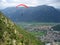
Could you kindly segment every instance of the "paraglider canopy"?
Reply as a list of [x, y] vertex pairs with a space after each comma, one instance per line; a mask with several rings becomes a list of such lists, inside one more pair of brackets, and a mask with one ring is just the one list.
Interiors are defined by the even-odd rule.
[[[17, 8], [21, 6], [25, 7], [26, 8], [30, 8], [26, 5], [24, 4], [20, 4], [15, 7]], [[23, 16], [24, 12], [24, 9], [23, 12], [21, 15]]]
[[15, 7], [18, 8], [20, 6], [24, 6], [22, 7], [28, 8], [28, 6], [24, 4], [20, 4]]

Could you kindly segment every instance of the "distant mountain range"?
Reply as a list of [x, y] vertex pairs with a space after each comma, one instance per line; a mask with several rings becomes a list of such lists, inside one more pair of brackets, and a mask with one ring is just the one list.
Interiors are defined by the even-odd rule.
[[13, 7], [9, 7], [1, 11], [5, 14], [5, 15], [15, 22], [60, 22], [60, 9], [57, 9], [51, 6], [43, 5], [35, 7], [24, 8], [22, 6], [21, 8], [19, 7], [20, 8]]

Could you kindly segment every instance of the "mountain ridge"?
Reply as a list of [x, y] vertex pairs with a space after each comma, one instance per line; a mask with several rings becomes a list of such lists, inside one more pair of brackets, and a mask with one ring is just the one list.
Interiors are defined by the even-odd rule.
[[3, 9], [3, 13], [4, 13], [9, 17], [10, 15], [10, 19], [14, 21], [15, 22], [60, 22], [60, 17], [59, 19], [60, 15], [60, 11], [59, 11], [55, 8], [51, 6], [43, 5], [35, 7], [23, 8], [17, 7], [19, 8], [13, 7], [12, 9], [12, 7], [7, 9], [7, 7], [4, 11]]

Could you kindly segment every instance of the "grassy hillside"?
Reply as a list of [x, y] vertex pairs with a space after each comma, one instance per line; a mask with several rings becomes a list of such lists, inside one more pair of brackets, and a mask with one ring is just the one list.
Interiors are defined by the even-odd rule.
[[7, 18], [0, 12], [0, 45], [44, 45], [44, 43], [42, 43], [42, 42], [37, 40], [36, 38], [26, 31], [22, 29], [17, 26], [12, 22], [10, 22], [12, 21]]

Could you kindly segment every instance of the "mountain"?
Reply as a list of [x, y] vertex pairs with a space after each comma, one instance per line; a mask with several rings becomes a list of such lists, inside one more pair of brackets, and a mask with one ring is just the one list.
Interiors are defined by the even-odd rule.
[[4, 14], [0, 12], [0, 45], [42, 45], [44, 44], [40, 41], [39, 41], [32, 35], [28, 32], [22, 29], [15, 25], [15, 23], [14, 23], [10, 20], [8, 18], [7, 19], [5, 15], [4, 17]]
[[17, 22], [60, 22], [60, 11], [59, 10], [54, 8], [55, 7], [45, 5], [41, 5], [41, 6], [34, 7], [24, 8], [20, 7], [22, 8], [18, 7], [20, 8], [13, 7], [9, 7], [3, 10], [2, 12], [5, 14], [7, 15], [5, 16], [8, 16], [12, 21]]

